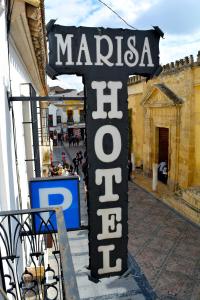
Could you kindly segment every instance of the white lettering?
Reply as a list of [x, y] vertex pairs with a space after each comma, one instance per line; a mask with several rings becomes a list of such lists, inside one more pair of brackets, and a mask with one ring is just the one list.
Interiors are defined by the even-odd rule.
[[[111, 162], [115, 161], [118, 157], [121, 151], [121, 136], [119, 131], [115, 126], [111, 125], [104, 125], [98, 129], [95, 136], [94, 141], [95, 152], [98, 158], [103, 162]], [[106, 154], [103, 149], [103, 139], [105, 135], [105, 134], [109, 134], [112, 136], [113, 144], [113, 149], [111, 153], [110, 154]]]
[[67, 34], [64, 42], [62, 34], [55, 34], [55, 35], [57, 39], [57, 61], [54, 63], [57, 65], [61, 65], [63, 64], [60, 59], [60, 49], [62, 53], [64, 56], [67, 48], [67, 57], [68, 61], [65, 62], [65, 65], [74, 65], [73, 61], [72, 60], [72, 37], [74, 37], [74, 35], [72, 34]]
[[122, 179], [122, 177], [121, 168], [114, 168], [112, 169], [97, 169], [95, 173], [95, 181], [97, 185], [101, 185], [103, 180], [102, 180], [104, 176], [105, 180], [105, 194], [99, 197], [99, 201], [102, 202], [112, 201], [116, 201], [119, 199], [119, 195], [117, 194], [113, 194], [113, 175], [116, 183], [121, 183]]
[[84, 33], [81, 38], [80, 46], [79, 50], [78, 59], [76, 65], [80, 65], [84, 64], [80, 61], [82, 52], [84, 52], [85, 58], [86, 60], [85, 65], [92, 65], [91, 59], [90, 57], [89, 50], [87, 42], [86, 36]]
[[116, 261], [116, 265], [113, 267], [110, 266], [110, 251], [113, 251], [115, 249], [115, 245], [111, 244], [113, 245], [109, 245], [99, 246], [98, 248], [98, 252], [102, 252], [103, 254], [103, 268], [98, 269], [98, 274], [104, 274], [109, 273], [120, 272], [122, 269], [122, 259], [118, 258]]
[[113, 208], [97, 209], [97, 214], [98, 216], [102, 216], [102, 233], [97, 235], [97, 239], [99, 240], [117, 238], [121, 238], [122, 236], [122, 224], [115, 224], [118, 223], [121, 221], [121, 209], [120, 207], [117, 207]]
[[142, 54], [141, 57], [141, 61], [139, 65], [140, 66], [145, 66], [144, 61], [145, 55], [146, 53], [147, 57], [148, 61], [147, 66], [151, 67], [155, 66], [154, 65], [152, 61], [151, 53], [150, 48], [148, 37], [145, 37], [143, 48]]
[[[112, 41], [110, 37], [106, 35], [98, 36], [100, 35], [94, 35], [94, 37], [96, 40], [96, 61], [95, 65], [103, 65], [104, 62], [107, 66], [113, 66], [113, 62], [112, 64], [109, 60], [111, 57], [113, 53], [113, 45]], [[107, 42], [108, 48], [108, 52], [104, 57], [101, 52], [101, 42], [102, 40], [106, 40]]]
[[[153, 67], [153, 64], [149, 38], [145, 37], [143, 42], [142, 53], [139, 53], [136, 44], [136, 36], [129, 36], [127, 40], [127, 44], [125, 45], [123, 36], [116, 36], [113, 38], [107, 35], [93, 35], [96, 42], [96, 57], [93, 62], [91, 59], [90, 52], [91, 41], [87, 41], [87, 35], [83, 33], [80, 37], [80, 42], [77, 56], [75, 62], [77, 66], [82, 65], [93, 65], [101, 66], [105, 65], [111, 67], [114, 65], [117, 66], [122, 66], [126, 65], [129, 67], [133, 67], [139, 64], [139, 67]], [[57, 66], [65, 64], [66, 65], [74, 65], [72, 54], [72, 43], [74, 36], [73, 34], [68, 34], [65, 36], [59, 32], [55, 34], [57, 45], [57, 59], [55, 63]], [[112, 60], [114, 50], [116, 50], [116, 54]], [[84, 56], [85, 60], [81, 58]], [[65, 62], [62, 61], [65, 59]], [[63, 57], [62, 59], [61, 54]]]
[[116, 36], [115, 38], [117, 41], [117, 61], [115, 65], [118, 66], [123, 66], [122, 59], [122, 43], [123, 37], [121, 36]]
[[[115, 81], [109, 81], [108, 84], [104, 81], [93, 81], [91, 85], [92, 89], [96, 89], [97, 91], [97, 110], [93, 112], [92, 113], [92, 118], [95, 119], [106, 119], [107, 117], [107, 112], [104, 111], [104, 104], [106, 103], [110, 103], [111, 107], [111, 109], [108, 113], [108, 117], [111, 119], [115, 118], [120, 119], [121, 119], [123, 115], [122, 111], [118, 111], [118, 99], [117, 94], [118, 90], [122, 88], [122, 82], [118, 81], [114, 82]], [[106, 87], [107, 86], [111, 91], [110, 95], [105, 95], [104, 96], [103, 91]]]
[[[124, 55], [124, 60], [126, 64], [130, 67], [134, 67], [136, 64], [137, 66], [137, 64], [139, 60], [139, 56], [138, 52], [135, 48], [136, 41], [136, 37], [134, 36], [132, 36], [128, 38], [127, 44], [130, 50], [127, 50]], [[128, 61], [131, 60], [132, 62]], [[131, 43], [132, 41], [133, 43], [133, 44]]]

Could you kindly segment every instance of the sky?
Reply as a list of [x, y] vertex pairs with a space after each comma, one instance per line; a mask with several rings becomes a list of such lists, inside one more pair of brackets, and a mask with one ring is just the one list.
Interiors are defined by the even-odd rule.
[[[166, 64], [193, 54], [195, 60], [200, 47], [200, 0], [128, 0], [124, 1], [116, 0], [102, 0], [115, 11], [132, 26], [137, 29], [142, 30], [152, 29], [152, 26], [159, 26], [164, 33], [164, 39], [160, 39], [160, 65]], [[45, 0], [45, 5], [46, 23], [51, 19], [57, 19], [57, 24], [68, 26], [83, 26], [96, 27], [123, 28], [132, 29], [127, 25], [103, 4], [97, 0]], [[58, 80], [54, 80], [48, 79], [49, 86], [58, 85], [64, 88], [73, 88], [79, 91], [83, 90], [82, 79], [75, 75], [64, 75], [58, 76]]]

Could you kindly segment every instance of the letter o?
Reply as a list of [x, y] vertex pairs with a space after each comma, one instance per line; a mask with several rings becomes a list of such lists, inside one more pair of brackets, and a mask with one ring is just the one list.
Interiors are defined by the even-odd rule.
[[[121, 136], [119, 131], [115, 126], [111, 125], [104, 125], [97, 130], [94, 141], [95, 152], [98, 158], [103, 162], [111, 162], [115, 161], [118, 157], [121, 151]], [[112, 153], [108, 154], [105, 153], [103, 149], [103, 138], [105, 134], [109, 134], [112, 136], [113, 142], [113, 148]]]

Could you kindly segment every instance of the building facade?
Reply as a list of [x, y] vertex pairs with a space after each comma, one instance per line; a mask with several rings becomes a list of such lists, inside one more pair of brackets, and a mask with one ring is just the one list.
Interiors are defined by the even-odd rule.
[[[46, 145], [45, 134], [45, 129], [42, 122], [43, 111], [47, 105], [28, 101], [13, 101], [9, 102], [9, 97], [22, 96], [43, 96], [47, 95], [47, 91], [45, 71], [46, 59], [46, 47], [44, 11], [43, 1], [22, 1], [16, 0], [11, 2], [1, 1], [1, 7], [0, 24], [1, 28], [0, 35], [1, 50], [0, 63], [0, 83], [1, 105], [0, 134], [0, 168], [1, 172], [0, 181], [0, 210], [10, 210], [26, 208], [30, 206], [28, 180], [33, 177], [41, 175], [42, 164], [44, 156], [43, 145]], [[40, 169], [36, 170], [37, 166]]]
[[[65, 90], [60, 87], [56, 86], [54, 87], [50, 87], [49, 96], [55, 97], [55, 101], [49, 103], [48, 111], [49, 127], [49, 134], [53, 139], [53, 132], [56, 131], [58, 135], [59, 140], [62, 134], [66, 134], [67, 138], [74, 135], [79, 135], [83, 140], [85, 136], [85, 116], [84, 109], [83, 92], [77, 93], [77, 90]], [[56, 97], [69, 97], [69, 100], [56, 101]], [[74, 97], [77, 100], [73, 100]]]
[[128, 88], [128, 103], [131, 114], [132, 140], [132, 150], [136, 167], [142, 167], [145, 175], [152, 177], [153, 164], [158, 164], [166, 160], [168, 168], [168, 174], [167, 185], [172, 192], [181, 189], [185, 191], [193, 189], [193, 201], [191, 196], [190, 204], [196, 209], [199, 209], [199, 204], [195, 203], [195, 187], [200, 186], [200, 107], [200, 53], [199, 51], [196, 60], [191, 56], [173, 63], [165, 65], [162, 72], [158, 77], [146, 82], [145, 79], [138, 76], [134, 76], [129, 79]]

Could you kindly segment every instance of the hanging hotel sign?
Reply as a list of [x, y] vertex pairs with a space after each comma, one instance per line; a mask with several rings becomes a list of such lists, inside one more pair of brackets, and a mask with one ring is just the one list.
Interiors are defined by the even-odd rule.
[[127, 252], [128, 232], [127, 223], [128, 201], [127, 195], [128, 189], [128, 171], [127, 167], [128, 157], [128, 123], [127, 84], [129, 75], [138, 74], [149, 77], [161, 71], [159, 64], [159, 38], [163, 35], [157, 26], [150, 30], [144, 31], [121, 29], [111, 29], [79, 27], [80, 28], [55, 25], [55, 20], [51, 20], [47, 26], [49, 46], [49, 64], [46, 69], [48, 74], [52, 79], [61, 74], [75, 74], [82, 75], [85, 86], [86, 108], [86, 126], [88, 162], [88, 182], [89, 197], [88, 201], [89, 221], [89, 250], [91, 275], [96, 278], [121, 274], [127, 270]]

